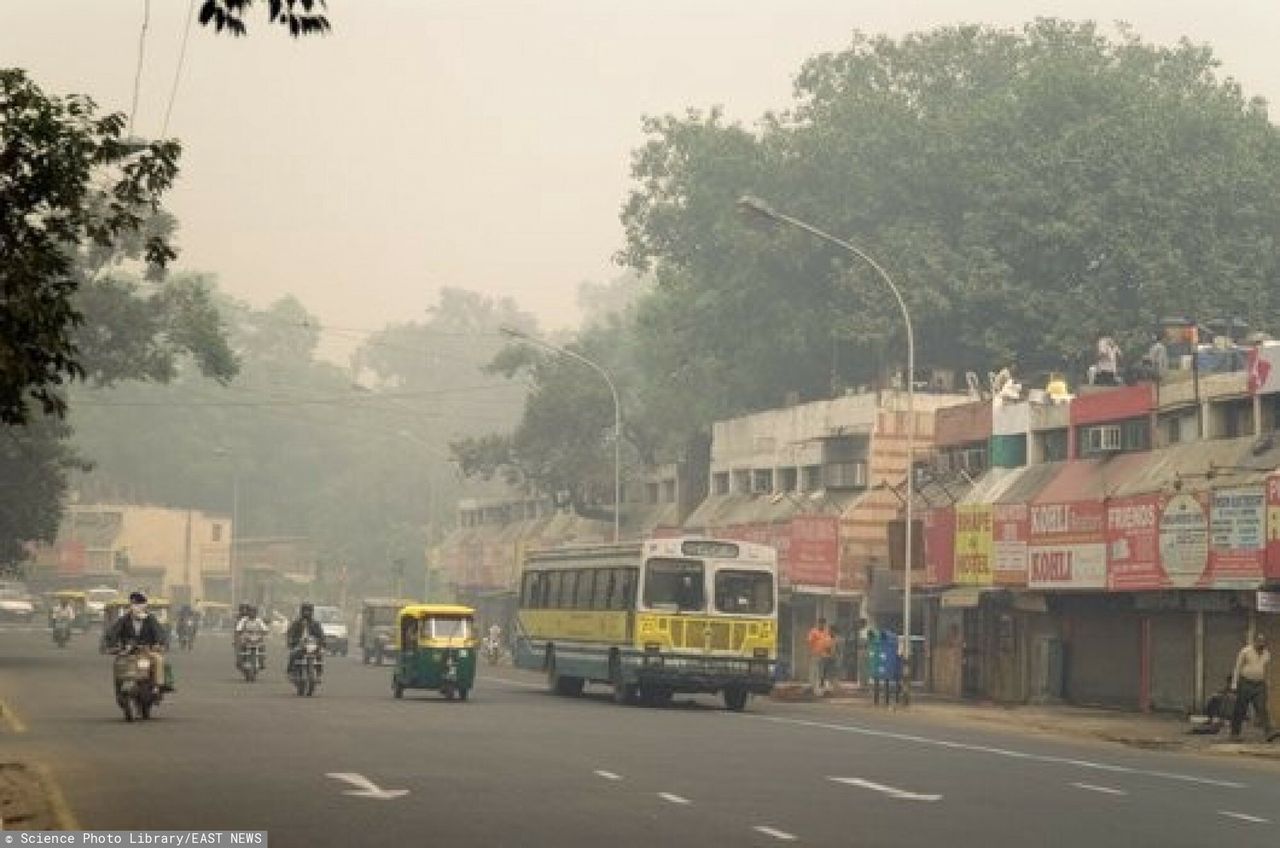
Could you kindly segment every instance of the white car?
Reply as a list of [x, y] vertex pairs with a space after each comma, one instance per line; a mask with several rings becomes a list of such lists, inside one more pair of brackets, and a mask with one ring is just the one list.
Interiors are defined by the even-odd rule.
[[30, 623], [34, 617], [35, 607], [29, 596], [17, 589], [7, 588], [0, 590], [0, 621], [17, 621], [25, 623]]
[[348, 628], [341, 609], [335, 606], [316, 606], [314, 610], [315, 619], [320, 625], [325, 637], [326, 649], [330, 655], [347, 655], [349, 648], [349, 639]]

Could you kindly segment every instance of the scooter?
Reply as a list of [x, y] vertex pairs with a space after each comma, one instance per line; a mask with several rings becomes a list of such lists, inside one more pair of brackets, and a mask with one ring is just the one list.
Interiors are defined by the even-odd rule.
[[137, 717], [147, 720], [163, 697], [155, 678], [155, 663], [150, 650], [136, 645], [130, 645], [118, 651], [114, 661], [114, 687], [116, 700], [127, 722], [132, 722]]
[[245, 632], [240, 635], [237, 666], [248, 682], [254, 682], [258, 673], [265, 669], [265, 647], [263, 634], [255, 632]]
[[323, 668], [323, 653], [320, 649], [318, 641], [314, 636], [305, 635], [300, 640], [293, 656], [290, 668], [290, 677], [298, 696], [312, 696], [320, 681]]
[[489, 665], [495, 666], [500, 663], [502, 656], [502, 648], [500, 643], [492, 638], [486, 637], [483, 648], [483, 652]]
[[180, 622], [177, 629], [180, 648], [187, 651], [191, 651], [194, 646], [194, 641], [196, 633], [196, 629], [194, 623]]
[[60, 648], [65, 648], [70, 640], [71, 634], [71, 621], [64, 619], [59, 619], [54, 622], [52, 630], [52, 638], [55, 644]]

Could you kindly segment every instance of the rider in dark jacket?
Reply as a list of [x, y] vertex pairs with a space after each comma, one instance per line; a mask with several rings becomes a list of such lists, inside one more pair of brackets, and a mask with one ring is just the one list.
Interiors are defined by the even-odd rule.
[[300, 644], [304, 636], [310, 635], [316, 639], [318, 643], [317, 650], [322, 653], [325, 648], [323, 628], [314, 618], [314, 605], [309, 602], [303, 602], [300, 607], [299, 618], [295, 619], [289, 626], [286, 636], [289, 653], [288, 671], [292, 671], [293, 665], [297, 657]]

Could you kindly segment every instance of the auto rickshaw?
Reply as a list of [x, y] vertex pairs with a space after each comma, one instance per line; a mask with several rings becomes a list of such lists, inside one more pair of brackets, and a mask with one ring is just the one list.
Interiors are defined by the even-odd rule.
[[54, 610], [64, 603], [69, 603], [75, 611], [75, 617], [72, 623], [72, 628], [84, 632], [88, 629], [88, 612], [86, 595], [84, 591], [63, 590], [52, 592], [52, 602], [49, 612], [50, 623], [52, 627]]
[[174, 625], [171, 614], [171, 601], [164, 598], [150, 598], [147, 604], [149, 612], [154, 615], [161, 627], [164, 647], [169, 649]]
[[473, 609], [464, 606], [433, 604], [416, 604], [402, 608], [398, 613], [397, 636], [398, 651], [392, 678], [392, 690], [395, 698], [402, 698], [405, 689], [424, 689], [440, 691], [446, 698], [466, 700], [475, 681], [478, 640], [476, 635]]
[[373, 661], [382, 666], [384, 658], [393, 659], [397, 651], [397, 617], [400, 610], [417, 602], [412, 600], [400, 599], [370, 598], [363, 601], [360, 619], [360, 644], [362, 660], [366, 665]]

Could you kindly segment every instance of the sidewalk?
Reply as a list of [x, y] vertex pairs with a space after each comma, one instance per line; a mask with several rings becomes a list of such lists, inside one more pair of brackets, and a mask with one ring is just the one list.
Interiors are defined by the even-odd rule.
[[[1021, 731], [1090, 738], [1140, 748], [1220, 755], [1247, 756], [1280, 761], [1280, 738], [1269, 744], [1262, 740], [1260, 728], [1246, 725], [1240, 742], [1230, 741], [1228, 726], [1216, 735], [1190, 734], [1191, 724], [1185, 717], [1158, 713], [1149, 714], [1064, 705], [1008, 705], [976, 701], [961, 701], [913, 691], [910, 713], [933, 721], [1017, 728]], [[871, 691], [846, 684], [817, 700], [805, 684], [779, 684], [773, 697], [780, 701], [816, 703], [847, 709], [887, 712], [903, 709], [897, 706], [873, 705]]]

